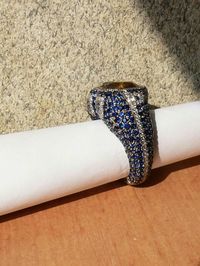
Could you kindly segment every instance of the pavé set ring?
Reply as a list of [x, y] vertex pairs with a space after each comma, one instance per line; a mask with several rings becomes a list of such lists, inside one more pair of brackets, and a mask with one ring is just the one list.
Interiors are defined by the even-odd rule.
[[126, 180], [129, 185], [138, 185], [144, 182], [150, 174], [153, 160], [154, 145], [153, 136], [153, 126], [149, 110], [148, 97], [148, 91], [146, 87], [138, 85], [132, 82], [109, 82], [92, 89], [89, 94], [88, 101], [88, 112], [92, 120], [101, 119], [108, 127], [119, 139], [123, 145], [129, 161], [130, 171]]

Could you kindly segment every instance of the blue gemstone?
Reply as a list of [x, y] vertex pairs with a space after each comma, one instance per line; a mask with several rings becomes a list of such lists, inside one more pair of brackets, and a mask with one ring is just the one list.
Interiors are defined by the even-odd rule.
[[113, 108], [113, 111], [117, 112], [122, 109], [121, 108], [120, 106], [119, 106], [113, 106], [112, 110]]
[[119, 117], [115, 117], [115, 122], [120, 123], [121, 122], [121, 118]]
[[107, 108], [106, 111], [108, 114], [112, 111], [111, 110], [110, 108]]
[[124, 128], [129, 129], [130, 127], [130, 125], [129, 124], [125, 124]]
[[119, 127], [122, 128], [124, 128], [124, 124], [123, 123], [119, 123]]

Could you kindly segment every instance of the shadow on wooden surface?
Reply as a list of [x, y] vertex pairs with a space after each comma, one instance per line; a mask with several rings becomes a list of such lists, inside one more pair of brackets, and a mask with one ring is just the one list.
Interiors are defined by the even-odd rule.
[[170, 173], [178, 171], [183, 169], [192, 167], [198, 165], [200, 165], [200, 156], [196, 156], [196, 157], [184, 160], [180, 162], [161, 167], [152, 171], [152, 176], [143, 184], [139, 187], [143, 188], [156, 185], [157, 184], [165, 180]]
[[[103, 185], [77, 193], [70, 195], [54, 200], [47, 202], [31, 207], [5, 215], [1, 217], [0, 218], [0, 223], [2, 223], [12, 219], [16, 219], [26, 215], [29, 215], [43, 210], [48, 209], [71, 202], [79, 200], [83, 198], [88, 197], [111, 190], [126, 186], [125, 180], [121, 179], [123, 180], [120, 180]], [[139, 189], [143, 188], [144, 189], [149, 187], [154, 186], [159, 183], [164, 181], [170, 174], [170, 173], [178, 171], [183, 169], [192, 167], [200, 164], [200, 156], [199, 156], [192, 158], [176, 163], [156, 169], [152, 171], [152, 177], [147, 180], [145, 184], [139, 186], [135, 189]]]

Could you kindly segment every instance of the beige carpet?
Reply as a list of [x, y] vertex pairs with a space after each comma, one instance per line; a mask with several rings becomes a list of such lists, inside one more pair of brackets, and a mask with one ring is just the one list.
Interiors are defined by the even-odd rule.
[[86, 98], [90, 88], [106, 81], [112, 81], [127, 80], [146, 85], [149, 89], [151, 103], [156, 105], [165, 106], [200, 99], [199, 79], [200, 63], [200, 1], [165, 1], [125, 0], [121, 1], [107, 0], [77, 0], [73, 1], [47, 0], [36, 1], [28, 0], [2, 0], [0, 6], [0, 132], [5, 133], [52, 126], [81, 121], [89, 119], [86, 110]]

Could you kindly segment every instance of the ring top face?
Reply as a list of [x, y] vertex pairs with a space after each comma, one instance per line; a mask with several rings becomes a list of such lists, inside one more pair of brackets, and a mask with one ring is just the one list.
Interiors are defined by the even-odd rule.
[[148, 92], [146, 88], [131, 82], [108, 82], [110, 83], [105, 83], [101, 86], [91, 90], [88, 101], [88, 111], [92, 119], [102, 119], [108, 127], [121, 141], [124, 147], [129, 160], [130, 168], [130, 172], [127, 180], [127, 184], [136, 185], [143, 183], [149, 175], [151, 168], [153, 157], [153, 130], [151, 120], [149, 113], [148, 96]]
[[129, 88], [140, 87], [140, 86], [133, 82], [107, 82], [103, 83], [102, 87], [104, 88], [113, 89], [124, 89]]

